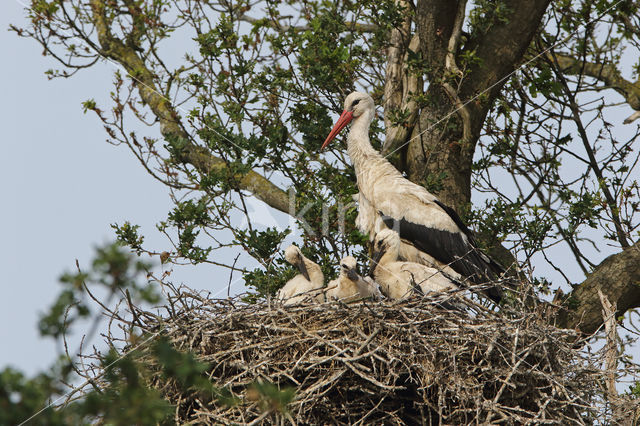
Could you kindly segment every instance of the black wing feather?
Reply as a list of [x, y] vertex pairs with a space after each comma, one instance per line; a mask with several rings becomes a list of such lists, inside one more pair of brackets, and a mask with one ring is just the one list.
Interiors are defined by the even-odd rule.
[[[382, 219], [386, 226], [398, 232], [400, 237], [412, 243], [415, 247], [431, 256], [440, 262], [448, 265], [454, 270], [475, 283], [482, 284], [498, 278], [491, 262], [487, 262], [475, 246], [470, 243], [471, 239], [465, 241], [462, 234], [437, 229], [413, 223], [403, 218], [399, 220], [384, 215], [380, 212]], [[498, 288], [487, 289], [487, 294], [493, 301], [500, 301], [502, 294]], [[462, 231], [470, 232], [454, 211], [451, 209], [458, 221], [452, 216], [453, 220], [463, 225]]]
[[470, 229], [466, 225], [454, 209], [436, 199], [435, 198], [434, 203], [436, 204], [449, 216], [462, 231], [467, 237], [473, 240], [473, 235]]
[[[474, 235], [471, 231], [466, 225], [454, 209], [450, 207], [435, 199], [434, 203], [441, 207], [456, 224], [465, 234], [475, 250], [478, 250]], [[488, 264], [494, 274], [499, 275], [505, 272], [504, 267], [488, 256], [483, 253], [479, 255], [483, 258], [484, 262]]]

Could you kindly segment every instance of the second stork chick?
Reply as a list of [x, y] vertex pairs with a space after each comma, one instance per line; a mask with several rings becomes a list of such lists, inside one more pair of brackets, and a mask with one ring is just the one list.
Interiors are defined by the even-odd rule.
[[374, 241], [373, 276], [384, 294], [391, 299], [400, 299], [410, 297], [415, 290], [424, 294], [435, 292], [441, 292], [458, 288], [458, 286], [440, 270], [417, 263], [397, 260], [401, 243], [399, 234], [390, 229], [384, 229], [377, 234]]
[[290, 245], [285, 251], [285, 260], [292, 265], [297, 267], [300, 273], [287, 282], [277, 293], [276, 298], [282, 301], [285, 306], [290, 305], [299, 304], [306, 301], [313, 302], [321, 302], [325, 300], [321, 290], [324, 285], [324, 275], [319, 265], [304, 256], [299, 248], [294, 245]]
[[325, 295], [328, 300], [339, 300], [348, 303], [366, 299], [379, 300], [383, 298], [379, 287], [370, 277], [363, 277], [357, 273], [357, 262], [355, 258], [351, 256], [345, 256], [340, 263], [340, 273], [339, 277], [329, 282]]

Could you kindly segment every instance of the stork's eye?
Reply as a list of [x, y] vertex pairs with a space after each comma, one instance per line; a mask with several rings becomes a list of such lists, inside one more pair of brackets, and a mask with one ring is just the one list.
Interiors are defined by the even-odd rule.
[[360, 99], [358, 99], [354, 101], [353, 102], [351, 106], [351, 109], [355, 108], [355, 107], [360, 101]]

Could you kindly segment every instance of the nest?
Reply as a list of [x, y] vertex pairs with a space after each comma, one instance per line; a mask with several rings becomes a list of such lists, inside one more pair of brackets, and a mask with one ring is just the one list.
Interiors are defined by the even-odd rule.
[[[591, 357], [575, 347], [579, 337], [573, 332], [548, 325], [535, 314], [497, 314], [469, 300], [461, 299], [464, 309], [446, 309], [427, 298], [396, 302], [382, 302], [345, 305], [337, 302], [284, 308], [267, 304], [248, 304], [232, 300], [211, 300], [196, 294], [182, 294], [170, 304], [174, 310], [168, 319], [138, 311], [139, 322], [147, 332], [165, 334], [177, 348], [194, 352], [199, 359], [209, 364], [208, 376], [213, 383], [230, 391], [240, 402], [233, 406], [203, 400], [158, 375], [151, 381], [176, 408], [176, 422], [217, 424], [245, 423], [360, 424], [367, 423], [410, 424], [590, 424], [603, 422], [602, 374]], [[255, 398], [251, 391], [256, 383], [272, 383], [280, 389], [295, 388], [295, 397], [286, 407], [269, 407]]]

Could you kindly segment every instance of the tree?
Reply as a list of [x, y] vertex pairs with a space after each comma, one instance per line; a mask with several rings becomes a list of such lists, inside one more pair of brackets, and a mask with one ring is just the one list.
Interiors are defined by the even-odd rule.
[[[373, 127], [373, 140], [411, 180], [426, 186], [473, 224], [483, 245], [507, 265], [517, 258], [526, 272], [538, 263], [548, 263], [573, 284], [565, 271], [574, 266], [589, 277], [566, 294], [556, 293], [563, 307], [551, 319], [564, 327], [578, 327], [587, 334], [602, 325], [598, 288], [617, 306], [619, 316], [640, 305], [640, 253], [635, 242], [639, 191], [634, 175], [639, 153], [632, 147], [639, 133], [624, 136], [618, 115], [620, 96], [630, 107], [640, 111], [639, 63], [629, 64], [626, 56], [638, 58], [638, 5], [631, 1], [574, 0], [488, 1], [445, 0], [326, 1], [60, 0], [31, 0], [29, 27], [12, 27], [19, 35], [35, 39], [59, 64], [59, 69], [46, 71], [53, 79], [87, 71], [99, 61], [110, 61], [125, 70], [115, 72], [109, 107], [86, 101], [84, 111], [93, 111], [102, 121], [110, 141], [128, 147], [145, 169], [171, 192], [176, 206], [159, 226], [174, 246], [163, 252], [146, 247], [134, 224], [116, 225], [117, 236], [137, 251], [160, 255], [163, 261], [215, 262], [214, 252], [240, 247], [261, 264], [251, 272], [229, 263], [230, 270], [242, 269], [246, 282], [261, 294], [273, 293], [291, 274], [276, 251], [287, 232], [258, 225], [247, 208], [247, 197], [257, 197], [272, 209], [294, 216], [302, 227], [306, 253], [321, 263], [331, 278], [331, 265], [345, 252], [355, 250], [361, 262], [365, 260], [364, 237], [353, 228], [355, 179], [342, 145], [336, 144], [328, 155], [317, 151], [344, 96], [356, 88], [370, 92], [382, 106], [383, 116]], [[620, 251], [599, 263], [586, 249], [606, 241]], [[562, 283], [531, 277], [541, 292], [558, 289]], [[570, 248], [571, 258], [553, 259], [548, 253], [557, 245]], [[471, 193], [484, 194], [485, 203], [471, 207]], [[131, 130], [134, 120], [151, 125], [148, 131]], [[232, 218], [242, 216], [247, 224], [244, 228], [235, 227]], [[346, 213], [345, 226], [337, 226]]]

